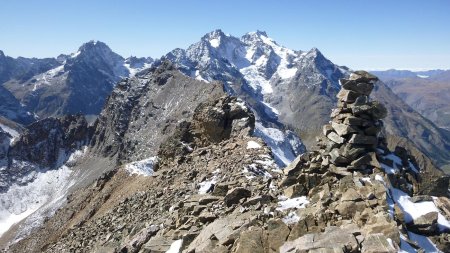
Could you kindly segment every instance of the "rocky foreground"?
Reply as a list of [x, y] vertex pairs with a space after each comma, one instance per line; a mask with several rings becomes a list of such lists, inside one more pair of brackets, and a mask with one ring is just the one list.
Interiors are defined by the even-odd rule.
[[[404, 148], [388, 149], [385, 140], [382, 121], [387, 112], [383, 105], [369, 98], [377, 78], [365, 72], [354, 72], [348, 80], [341, 79], [342, 90], [338, 93], [338, 107], [332, 111], [330, 124], [323, 126], [323, 135], [318, 140], [318, 150], [300, 155], [287, 168], [278, 168], [269, 149], [261, 139], [252, 136], [255, 125], [254, 115], [241, 100], [228, 96], [214, 96], [199, 104], [191, 118], [180, 121], [170, 137], [162, 141], [155, 160], [125, 164], [105, 174], [88, 187], [77, 190], [68, 197], [68, 203], [29, 236], [10, 247], [7, 252], [320, 252], [397, 252], [403, 250], [409, 252], [450, 252], [450, 202], [447, 195], [448, 177], [434, 177], [435, 183], [431, 184], [415, 159]], [[146, 176], [129, 173], [143, 166], [148, 168]]]

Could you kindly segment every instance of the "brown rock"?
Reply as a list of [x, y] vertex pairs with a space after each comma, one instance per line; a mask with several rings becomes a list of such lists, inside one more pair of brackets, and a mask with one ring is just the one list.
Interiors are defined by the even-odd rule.
[[259, 228], [253, 227], [248, 230], [242, 232], [239, 238], [236, 242], [236, 248], [235, 252], [238, 253], [264, 253], [263, 238], [262, 232], [262, 228]]
[[297, 184], [290, 186], [285, 189], [284, 191], [284, 195], [289, 198], [292, 198], [302, 196], [306, 194], [307, 193], [306, 189], [303, 185]]
[[231, 206], [234, 204], [238, 204], [241, 199], [250, 197], [251, 196], [251, 192], [250, 191], [246, 189], [241, 187], [237, 187], [228, 191], [224, 199], [224, 201], [227, 206]]
[[361, 201], [362, 199], [361, 197], [355, 189], [351, 188], [350, 188], [342, 195], [341, 200], [342, 201]]
[[269, 250], [269, 252], [278, 252], [281, 245], [285, 244], [284, 243], [287, 239], [290, 233], [289, 227], [281, 220], [279, 219], [275, 219], [277, 220], [271, 220], [268, 222], [267, 233], [267, 239]]

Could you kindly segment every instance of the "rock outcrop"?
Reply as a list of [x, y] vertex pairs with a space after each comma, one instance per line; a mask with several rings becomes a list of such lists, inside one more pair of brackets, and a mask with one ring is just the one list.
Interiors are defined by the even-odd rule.
[[199, 104], [207, 99], [224, 95], [222, 86], [218, 83], [207, 83], [198, 81], [185, 76], [175, 69], [169, 61], [162, 63], [158, 66], [144, 71], [132, 78], [125, 79], [118, 83], [115, 89], [107, 100], [105, 107], [99, 117], [95, 127], [95, 133], [91, 143], [94, 152], [104, 156], [113, 157], [119, 163], [143, 159], [149, 156], [156, 156], [160, 145], [167, 138], [172, 135], [179, 121], [191, 119], [194, 110]]

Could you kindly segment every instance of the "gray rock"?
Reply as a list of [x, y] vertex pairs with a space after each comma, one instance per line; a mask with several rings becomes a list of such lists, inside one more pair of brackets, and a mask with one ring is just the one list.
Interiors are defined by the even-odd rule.
[[350, 139], [349, 142], [349, 143], [353, 144], [370, 145], [375, 145], [378, 143], [378, 139], [377, 138], [373, 136], [369, 136], [361, 134], [353, 134]]
[[344, 138], [339, 136], [338, 134], [334, 132], [330, 132], [327, 136], [327, 138], [334, 142], [335, 143], [340, 144], [344, 143], [345, 139]]
[[349, 252], [353, 252], [359, 249], [359, 245], [354, 235], [357, 231], [352, 228], [351, 229], [334, 227], [327, 227], [323, 233], [307, 234], [293, 241], [289, 241], [283, 244], [280, 248], [280, 253], [303, 252], [308, 252], [309, 250], [321, 248], [325, 249], [346, 248]]
[[349, 160], [345, 157], [340, 154], [340, 150], [336, 148], [335, 148], [329, 153], [330, 155], [330, 162], [331, 162], [336, 165], [348, 164]]
[[407, 224], [408, 229], [416, 233], [428, 235], [432, 235], [437, 233], [438, 231], [437, 221], [438, 217], [438, 212], [430, 212], [415, 219], [411, 222]]
[[389, 243], [388, 239], [385, 235], [378, 233], [380, 234], [369, 234], [362, 243], [362, 248], [361, 252], [364, 253], [394, 253], [398, 251]]
[[373, 83], [361, 82], [360, 82], [353, 80], [344, 80], [342, 84], [342, 86], [344, 89], [351, 90], [356, 92], [367, 96], [370, 95], [370, 94], [374, 87]]
[[427, 201], [433, 201], [433, 197], [432, 197], [428, 195], [416, 195], [418, 196], [414, 196], [410, 198], [410, 201], [414, 203], [422, 202]]
[[359, 131], [353, 127], [349, 125], [336, 123], [337, 122], [332, 122], [332, 127], [336, 132], [339, 136], [345, 136], [352, 133], [356, 133]]

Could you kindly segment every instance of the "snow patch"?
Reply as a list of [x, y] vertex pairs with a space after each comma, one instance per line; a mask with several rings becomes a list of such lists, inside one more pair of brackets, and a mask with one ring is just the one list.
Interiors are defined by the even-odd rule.
[[212, 39], [209, 41], [211, 46], [215, 48], [218, 48], [220, 44], [220, 40], [217, 38], [213, 38], [215, 39]]
[[298, 69], [294, 67], [295, 68], [288, 68], [284, 65], [280, 65], [277, 72], [278, 76], [283, 79], [288, 79], [294, 77]]
[[203, 81], [207, 83], [209, 83], [209, 81], [203, 78], [200, 73], [199, 70], [196, 70], [194, 76], [196, 80]]
[[145, 63], [140, 67], [135, 68], [131, 67], [130, 63], [124, 63], [123, 67], [124, 66], [127, 69], [129, 73], [129, 77], [133, 77], [134, 76], [139, 72], [143, 70], [151, 67], [151, 64], [147, 63]]
[[198, 184], [200, 185], [198, 192], [200, 194], [204, 194], [208, 193], [214, 184], [216, 184], [218, 176], [218, 174], [220, 171], [220, 169], [218, 169], [213, 172], [213, 175], [211, 179], [204, 181]]
[[156, 157], [152, 157], [138, 161], [130, 163], [125, 165], [125, 169], [132, 175], [135, 174], [145, 176], [151, 176], [154, 172], [153, 167], [157, 164], [158, 160], [158, 157], [154, 156]]
[[428, 78], [430, 77], [426, 75], [425, 75], [417, 75], [417, 77], [421, 78], [425, 78], [423, 79]]
[[244, 76], [245, 79], [252, 89], [257, 92], [261, 92], [263, 95], [273, 93], [273, 89], [270, 83], [270, 81], [266, 80], [259, 72], [257, 66], [251, 65], [250, 66], [240, 69], [240, 71]]
[[20, 136], [20, 135], [17, 131], [12, 128], [9, 127], [5, 125], [0, 123], [0, 126], [3, 130], [4, 131], [10, 134], [12, 137], [10, 141], [10, 143], [11, 143]]
[[260, 144], [252, 140], [248, 141], [247, 145], [247, 149], [258, 149], [262, 147]]
[[183, 239], [180, 239], [175, 241], [171, 244], [170, 248], [165, 252], [168, 253], [179, 253], [183, 242]]
[[397, 203], [402, 210], [404, 214], [405, 222], [408, 223], [413, 221], [421, 216], [431, 212], [438, 212], [438, 226], [441, 231], [446, 231], [450, 230], [450, 222], [441, 214], [436, 206], [433, 201], [426, 201], [414, 203], [410, 200], [412, 198], [408, 194], [396, 188], [392, 188], [391, 191], [392, 197], [395, 203]]
[[271, 148], [273, 154], [278, 165], [283, 166], [287, 165], [295, 159], [300, 153], [304, 151], [304, 147], [301, 141], [296, 135], [289, 132], [284, 132], [276, 128], [272, 128], [263, 126], [260, 122], [255, 122], [255, 136], [262, 138], [267, 145]]
[[272, 175], [268, 172], [268, 168], [265, 166], [259, 166], [258, 164], [254, 163], [251, 164], [246, 166], [244, 166], [243, 171], [244, 174], [247, 179], [252, 179], [256, 177], [257, 176], [263, 176], [268, 178], [272, 178]]
[[68, 189], [73, 183], [70, 178], [72, 172], [67, 166], [63, 166], [59, 169], [42, 172], [37, 173], [33, 182], [23, 186], [17, 184], [10, 186], [7, 192], [0, 194], [0, 237], [4, 232], [8, 231], [11, 226], [21, 221], [45, 205], [58, 204], [61, 200], [60, 199], [64, 196]]
[[282, 220], [284, 223], [288, 225], [297, 223], [300, 219], [300, 217], [294, 212], [289, 212], [287, 216], [283, 217]]
[[[18, 240], [27, 235], [32, 229], [41, 225], [45, 218], [50, 216], [61, 206], [65, 203], [65, 198], [69, 189], [75, 182], [72, 170], [67, 165], [61, 165], [58, 169], [52, 170], [41, 169], [37, 171], [33, 171], [24, 177], [26, 184], [14, 184], [9, 187], [8, 191], [0, 194], [0, 236], [7, 231], [15, 224], [24, 221], [20, 228], [16, 240]], [[87, 150], [87, 146], [72, 153], [67, 160], [66, 164], [72, 163], [84, 156]], [[62, 163], [67, 156], [62, 152], [59, 157]], [[23, 166], [29, 166], [28, 163], [21, 161], [14, 161], [18, 164], [23, 164]]]
[[279, 199], [277, 210], [282, 211], [295, 208], [295, 209], [304, 208], [309, 202], [306, 196], [303, 196], [290, 199], [284, 196], [280, 196]]

